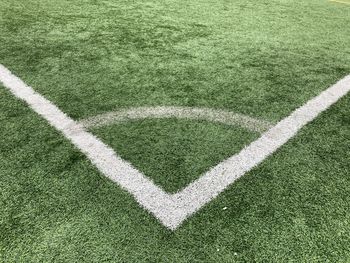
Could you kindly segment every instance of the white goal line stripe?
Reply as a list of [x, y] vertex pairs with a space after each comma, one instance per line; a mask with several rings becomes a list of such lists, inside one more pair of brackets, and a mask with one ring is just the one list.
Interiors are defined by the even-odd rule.
[[21, 80], [0, 64], [0, 81], [17, 97], [25, 101], [32, 109], [43, 117], [54, 127], [65, 135], [76, 147], [80, 149], [103, 174], [131, 193], [142, 206], [152, 213], [167, 227], [174, 230], [187, 218], [219, 194], [237, 179], [256, 166], [273, 153], [295, 135], [300, 129], [349, 92], [350, 88], [350, 75], [344, 78], [293, 112], [266, 132], [258, 139], [246, 147], [239, 153], [222, 162], [185, 188], [174, 194], [166, 193], [127, 162], [123, 160], [110, 148], [90, 133], [85, 131], [84, 127], [67, 116], [53, 104], [28, 86]]
[[203, 120], [230, 125], [237, 125], [252, 131], [261, 133], [267, 130], [273, 126], [270, 122], [241, 114], [223, 110], [218, 110], [206, 108], [185, 107], [173, 106], [157, 106], [155, 107], [138, 107], [109, 112], [98, 115], [81, 120], [79, 123], [86, 128], [103, 126], [126, 121], [131, 120], [151, 118], [181, 118], [195, 120]]

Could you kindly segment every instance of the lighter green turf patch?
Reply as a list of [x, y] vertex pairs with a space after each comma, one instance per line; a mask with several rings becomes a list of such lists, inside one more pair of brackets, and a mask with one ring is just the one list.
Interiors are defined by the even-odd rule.
[[350, 72], [350, 10], [339, 5], [331, 5], [326, 1], [313, 0], [307, 1], [264, 0], [260, 1], [237, 0], [233, 1], [215, 0], [164, 0], [136, 1], [114, 0], [101, 1], [85, 0], [60, 1], [42, 0], [14, 0], [0, 2], [0, 62], [72, 117], [78, 119], [121, 108], [141, 106], [193, 106], [228, 110], [276, 122], [286, 116], [293, 110]]

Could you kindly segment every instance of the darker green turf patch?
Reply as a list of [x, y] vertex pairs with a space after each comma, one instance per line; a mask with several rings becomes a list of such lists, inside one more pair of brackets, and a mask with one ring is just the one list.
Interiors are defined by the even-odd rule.
[[258, 137], [258, 134], [240, 128], [224, 125], [210, 123], [203, 121], [169, 119], [167, 120], [154, 120], [134, 121], [127, 123], [102, 127], [95, 130], [95, 132], [100, 138], [114, 149], [121, 157], [130, 162], [147, 176], [153, 179], [156, 184], [158, 184], [167, 191], [174, 192], [182, 188], [201, 175], [211, 167], [238, 152], [246, 145]]

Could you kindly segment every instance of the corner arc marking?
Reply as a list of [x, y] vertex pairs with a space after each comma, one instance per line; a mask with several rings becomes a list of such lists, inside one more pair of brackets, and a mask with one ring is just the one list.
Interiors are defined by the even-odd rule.
[[86, 128], [97, 127], [133, 120], [151, 118], [179, 118], [195, 120], [204, 120], [212, 122], [235, 126], [239, 126], [248, 130], [261, 133], [269, 129], [273, 126], [270, 122], [245, 115], [228, 111], [205, 108], [177, 106], [158, 106], [154, 107], [138, 107], [120, 110], [104, 113], [78, 121], [80, 124]]

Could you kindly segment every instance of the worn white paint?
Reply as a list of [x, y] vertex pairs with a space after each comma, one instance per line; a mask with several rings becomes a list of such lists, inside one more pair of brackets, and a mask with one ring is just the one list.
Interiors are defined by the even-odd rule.
[[169, 106], [158, 106], [156, 107], [138, 107], [109, 112], [94, 116], [80, 121], [80, 124], [87, 128], [94, 127], [99, 127], [130, 120], [152, 118], [179, 118], [195, 120], [203, 120], [230, 125], [237, 125], [252, 131], [261, 133], [267, 130], [273, 126], [270, 122], [241, 114], [228, 111], [204, 108]]

